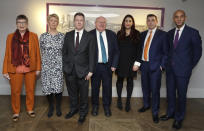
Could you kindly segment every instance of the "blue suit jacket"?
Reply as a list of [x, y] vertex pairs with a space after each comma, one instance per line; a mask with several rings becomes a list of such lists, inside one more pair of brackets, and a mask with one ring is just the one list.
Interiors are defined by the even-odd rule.
[[[106, 29], [105, 32], [106, 30], [106, 34], [108, 46], [108, 53], [109, 57], [108, 59], [108, 63], [110, 67], [115, 67], [116, 69], [118, 64], [119, 58], [119, 50], [117, 42], [117, 37], [115, 33], [113, 31], [109, 30]], [[89, 32], [95, 36], [95, 40], [97, 43], [96, 29], [92, 30]], [[96, 48], [97, 46], [96, 51], [96, 65], [98, 62], [98, 45], [99, 44], [95, 43], [97, 45]]]
[[174, 48], [173, 44], [174, 38], [175, 28], [171, 30], [168, 32], [169, 50], [167, 72], [168, 74], [168, 71], [174, 71], [174, 72], [177, 76], [188, 77], [191, 75], [192, 71], [192, 70], [198, 62], [201, 57], [202, 53], [202, 41], [198, 31], [186, 25], [185, 25], [184, 29], [180, 37], [176, 48]]
[[[149, 58], [150, 70], [154, 71], [155, 70], [160, 69], [160, 65], [163, 69], [165, 69], [168, 55], [168, 46], [167, 37], [167, 33], [159, 29], [157, 29], [154, 35], [150, 46], [149, 53]], [[145, 42], [145, 38], [146, 36], [148, 31], [145, 31], [141, 33], [141, 38], [142, 52], [144, 49]], [[141, 65], [140, 69], [143, 70], [142, 65]], [[141, 64], [142, 64], [142, 60], [141, 59]]]

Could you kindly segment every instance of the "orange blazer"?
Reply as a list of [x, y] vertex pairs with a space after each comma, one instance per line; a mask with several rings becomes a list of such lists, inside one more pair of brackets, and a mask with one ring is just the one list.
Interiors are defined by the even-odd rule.
[[[41, 58], [40, 54], [39, 43], [37, 34], [33, 33], [34, 32], [29, 32], [29, 49], [30, 65], [30, 71], [40, 71], [41, 69]], [[5, 55], [4, 59], [3, 68], [3, 72], [2, 72], [3, 74], [10, 73], [15, 73], [16, 71], [16, 67], [11, 64], [11, 46], [12, 40], [14, 33], [12, 33], [7, 36], [6, 47]]]

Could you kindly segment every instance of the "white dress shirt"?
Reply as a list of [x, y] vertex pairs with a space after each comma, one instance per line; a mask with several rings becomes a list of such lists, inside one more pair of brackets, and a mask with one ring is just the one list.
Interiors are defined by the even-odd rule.
[[76, 30], [75, 28], [74, 42], [74, 45], [76, 45], [76, 42], [77, 32], [79, 32], [79, 43], [80, 45], [80, 41], [83, 34], [84, 29], [80, 30]]
[[[96, 31], [97, 40], [98, 48], [98, 63], [103, 63], [102, 59], [102, 55], [100, 41], [100, 33], [97, 29]], [[106, 52], [107, 59], [108, 61], [108, 43], [106, 33], [106, 31], [103, 31], [101, 34], [103, 38], [105, 48]]]
[[151, 46], [152, 41], [157, 28], [156, 26], [153, 30], [148, 30], [144, 43], [142, 56], [142, 60], [145, 61], [144, 56], [144, 51], [147, 40], [150, 34], [150, 31], [152, 31], [152, 36], [149, 44], [148, 51], [148, 55], [147, 53], [148, 58], [147, 56], [147, 61], [149, 61], [149, 50]]
[[179, 40], [185, 26], [185, 23], [180, 29], [176, 28], [175, 31], [174, 36], [174, 40], [176, 35], [177, 30], [181, 30], [179, 32], [179, 36], [178, 40]]

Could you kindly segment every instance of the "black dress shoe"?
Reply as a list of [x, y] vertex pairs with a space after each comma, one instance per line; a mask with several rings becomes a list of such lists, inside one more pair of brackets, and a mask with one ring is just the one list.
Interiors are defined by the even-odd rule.
[[125, 110], [127, 112], [129, 112], [131, 108], [130, 103], [126, 103]]
[[117, 102], [117, 108], [120, 110], [124, 109], [123, 108], [121, 99], [118, 99]]
[[111, 112], [110, 108], [104, 108], [104, 112], [106, 117], [110, 117], [112, 115]]
[[58, 110], [56, 113], [56, 114], [59, 118], [62, 114], [61, 110]]
[[74, 110], [76, 111], [70, 111], [67, 115], [66, 113], [65, 119], [68, 119], [75, 115], [78, 111], [79, 110]]
[[80, 116], [78, 120], [79, 125], [80, 124], [84, 124], [83, 123], [85, 120], [86, 116]]
[[164, 115], [160, 117], [160, 120], [165, 121], [166, 121], [170, 119], [175, 117], [173, 116]]
[[97, 116], [98, 114], [98, 107], [96, 106], [95, 105], [92, 109], [91, 115], [92, 114], [93, 116]]
[[179, 121], [175, 120], [172, 127], [176, 129], [180, 129], [182, 126], [182, 121]]
[[159, 119], [158, 115], [153, 115], [153, 122], [155, 123], [159, 123]]
[[146, 109], [144, 106], [137, 111], [139, 112], [144, 112], [149, 109], [150, 109], [150, 107], [146, 107]]

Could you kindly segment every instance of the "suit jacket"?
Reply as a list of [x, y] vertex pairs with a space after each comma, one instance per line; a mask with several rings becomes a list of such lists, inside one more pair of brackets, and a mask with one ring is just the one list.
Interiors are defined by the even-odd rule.
[[[41, 69], [41, 59], [39, 47], [39, 43], [37, 34], [33, 33], [34, 32], [29, 32], [29, 49], [30, 65], [30, 71], [40, 71]], [[14, 33], [12, 33], [7, 36], [6, 47], [5, 55], [4, 59], [3, 68], [3, 72], [2, 72], [3, 74], [10, 73], [15, 73], [16, 71], [16, 67], [11, 64], [11, 46]]]
[[[167, 37], [167, 33], [159, 29], [156, 29], [156, 31], [152, 39], [152, 40], [149, 50], [149, 58], [150, 70], [154, 71], [155, 70], [160, 69], [160, 65], [164, 70], [166, 67], [167, 60], [168, 54], [168, 46]], [[144, 50], [145, 40], [146, 36], [148, 32], [149, 31], [145, 31], [141, 33], [141, 41], [142, 51]], [[140, 67], [141, 71], [143, 69], [142, 66]], [[141, 64], [144, 61], [141, 60]]]
[[170, 69], [174, 69], [173, 70], [177, 76], [188, 77], [191, 75], [192, 71], [192, 70], [198, 62], [201, 57], [202, 53], [202, 41], [198, 31], [186, 25], [185, 26], [182, 33], [180, 37], [176, 48], [174, 48], [173, 44], [174, 38], [175, 28], [169, 31], [168, 34], [169, 47], [168, 68], [167, 72], [169, 71], [173, 71]]
[[[117, 42], [117, 37], [115, 33], [113, 31], [109, 30], [106, 29], [105, 32], [106, 30], [106, 34], [108, 46], [108, 65], [111, 67], [115, 67], [116, 69], [118, 64], [119, 58], [119, 50]], [[98, 49], [97, 38], [96, 29], [92, 30], [89, 32], [94, 35], [96, 48], [96, 51], [95, 64], [99, 63], [98, 62]]]
[[67, 32], [64, 39], [64, 43], [62, 51], [63, 65], [63, 69], [67, 74], [71, 74], [73, 69], [73, 67], [75, 67], [76, 73], [79, 78], [83, 78], [84, 77], [90, 72], [92, 72], [93, 73], [95, 65], [96, 48], [95, 41], [94, 37], [89, 33], [85, 30], [83, 32], [79, 45], [77, 50], [76, 50], [74, 45], [75, 41], [74, 39], [75, 31], [74, 29], [73, 31]]

